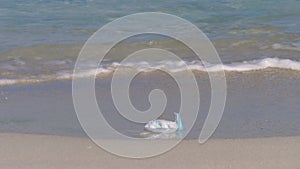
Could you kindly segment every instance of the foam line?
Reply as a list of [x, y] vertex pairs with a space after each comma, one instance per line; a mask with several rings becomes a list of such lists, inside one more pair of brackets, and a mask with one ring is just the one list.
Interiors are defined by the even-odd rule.
[[[97, 75], [97, 76], [106, 75], [113, 73], [117, 68], [126, 70], [134, 69], [138, 71], [145, 72], [151, 72], [160, 69], [167, 70], [173, 72], [183, 72], [188, 69], [192, 70], [201, 71], [219, 71], [240, 72], [260, 70], [270, 68], [288, 69], [296, 71], [300, 71], [300, 62], [294, 61], [289, 59], [269, 58], [265, 58], [265, 59], [237, 62], [226, 64], [220, 65], [222, 64], [215, 65], [207, 63], [204, 65], [201, 61], [183, 62], [185, 61], [177, 62], [167, 61], [152, 63], [143, 62], [133, 63], [127, 63], [123, 64], [114, 62], [114, 63], [107, 64], [103, 65], [99, 68], [92, 70], [85, 71], [74, 76], [79, 78]], [[29, 77], [17, 79], [0, 79], [0, 86], [29, 83], [36, 83], [49, 81], [56, 80], [69, 80], [73, 78], [73, 71], [67, 72], [59, 72], [55, 75], [48, 76], [46, 75], [41, 75], [37, 78], [31, 78]], [[126, 74], [126, 71], [123, 72]]]

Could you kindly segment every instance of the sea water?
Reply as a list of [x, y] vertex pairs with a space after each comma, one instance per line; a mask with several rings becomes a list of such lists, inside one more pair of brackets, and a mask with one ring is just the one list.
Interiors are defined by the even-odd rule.
[[[260, 1], [256, 0], [188, 1], [177, 0], [170, 2], [158, 0], [141, 2], [137, 1], [112, 1], [80, 0], [51, 1], [43, 0], [37, 1], [3, 0], [0, 7], [0, 120], [0, 131], [4, 131], [72, 135], [84, 135], [76, 118], [76, 114], [72, 105], [71, 84], [73, 69], [78, 55], [85, 41], [102, 26], [122, 16], [139, 12], [164, 12], [181, 17], [193, 23], [207, 35], [215, 47], [224, 65], [205, 65], [190, 52], [171, 39], [162, 36], [150, 35], [143, 35], [126, 39], [107, 55], [97, 69], [81, 75], [83, 77], [97, 74], [96, 89], [99, 105], [104, 111], [111, 124], [121, 132], [128, 135], [137, 136], [143, 131], [143, 124], [131, 123], [118, 114], [111, 97], [110, 90], [110, 83], [114, 72], [117, 68], [132, 69], [142, 72], [132, 83], [131, 94], [133, 105], [141, 110], [149, 109], [148, 95], [151, 90], [158, 88], [163, 89], [170, 100], [163, 114], [170, 120], [174, 120], [172, 114], [180, 109], [180, 94], [177, 86], [172, 79], [156, 69], [165, 69], [184, 76], [187, 68], [193, 71], [200, 87], [201, 104], [196, 124], [191, 133], [190, 138], [196, 138], [200, 131], [210, 104], [210, 86], [206, 71], [214, 71], [225, 70], [227, 80], [228, 94], [223, 118], [215, 134], [216, 137], [243, 137], [289, 135], [298, 135], [300, 131], [299, 119], [300, 69], [300, 0], [270, 0]], [[147, 47], [164, 47], [180, 55], [183, 61], [177, 62], [172, 61], [121, 63], [124, 58], [132, 52]]]

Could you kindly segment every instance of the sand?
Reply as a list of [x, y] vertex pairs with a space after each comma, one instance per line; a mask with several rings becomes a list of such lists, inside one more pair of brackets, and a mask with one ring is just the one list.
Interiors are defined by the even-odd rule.
[[212, 169], [299, 169], [300, 165], [300, 137], [283, 137], [244, 139], [216, 139], [210, 140], [204, 144], [200, 145], [196, 140], [185, 140], [175, 148], [168, 152], [159, 156], [145, 159], [131, 159], [119, 157], [111, 154], [103, 150], [97, 146], [87, 138], [82, 138], [55, 136], [41, 135], [11, 134], [0, 134], [0, 169], [15, 169], [19, 168], [26, 169], [94, 169], [113, 169], [117, 168], [128, 169], [168, 168], [173, 169], [195, 168]]

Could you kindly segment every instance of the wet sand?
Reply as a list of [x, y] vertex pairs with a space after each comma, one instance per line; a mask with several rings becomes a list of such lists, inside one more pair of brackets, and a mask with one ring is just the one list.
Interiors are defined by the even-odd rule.
[[[97, 168], [108, 169], [120, 168], [124, 169], [129, 168], [163, 168], [182, 169], [186, 168], [223, 169], [299, 169], [300, 164], [299, 89], [300, 76], [297, 72], [269, 69], [262, 72], [258, 71], [243, 73], [233, 73], [227, 74], [228, 91], [227, 102], [222, 120], [211, 140], [202, 145], [198, 144], [197, 140], [209, 105], [210, 99], [208, 78], [205, 74], [197, 73], [197, 80], [200, 90], [202, 99], [198, 118], [194, 127], [184, 141], [172, 150], [162, 155], [146, 159], [128, 159], [115, 156], [101, 149], [87, 138], [79, 123], [72, 102], [71, 81], [59, 81], [27, 85], [6, 86], [1, 88], [0, 99], [0, 136], [0, 169], [53, 169], [62, 168], [67, 169], [86, 168], [90, 169]], [[169, 102], [164, 114], [166, 119], [173, 119], [172, 112], [178, 110], [178, 88], [172, 81], [163, 75], [159, 76], [149, 74], [145, 76], [141, 76], [134, 79], [130, 90], [133, 104], [139, 109], [144, 110], [149, 106], [147, 100], [148, 93], [154, 88], [159, 88], [166, 92]], [[96, 81], [96, 93], [99, 105], [103, 109], [104, 115], [114, 128], [124, 134], [135, 136], [144, 131], [143, 124], [132, 124], [118, 114], [112, 103], [109, 93], [110, 89], [110, 79], [101, 78]], [[113, 140], [108, 133], [103, 138], [121, 142], [125, 140]], [[157, 81], [161, 83], [157, 86]]]
[[107, 169], [121, 168], [123, 169], [142, 168], [146, 169], [155, 168], [163, 168], [182, 169], [186, 168], [225, 169], [239, 169], [243, 168], [264, 169], [277, 169], [281, 168], [294, 169], [298, 169], [300, 165], [300, 137], [280, 137], [266, 138], [244, 139], [216, 139], [210, 140], [204, 144], [200, 144], [195, 140], [185, 140], [172, 150], [159, 156], [145, 159], [131, 159], [119, 157], [111, 154], [103, 150], [88, 139], [84, 138], [78, 138], [57, 136], [37, 135], [15, 134], [0, 134], [0, 156], [2, 169], [15, 169], [19, 168], [26, 169], [50, 169], [55, 168], [74, 169], [85, 168], [92, 169], [96, 168]]
[[[238, 72], [227, 73], [227, 97], [226, 104], [223, 116], [213, 138], [243, 138], [295, 136], [300, 136], [299, 92], [300, 74], [295, 71], [272, 69], [242, 73]], [[14, 132], [18, 133], [39, 134], [84, 137], [86, 136], [79, 123], [77, 118], [72, 99], [72, 86], [71, 81], [54, 81], [54, 82], [25, 85], [2, 86], [0, 90], [0, 132], [5, 133]], [[173, 112], [178, 112], [180, 109], [180, 93], [178, 87], [173, 79], [163, 74], [154, 73], [150, 74], [138, 76], [133, 80], [129, 90], [132, 103], [139, 110], [144, 111], [148, 109], [150, 105], [148, 99], [149, 92], [154, 89], [160, 89], [165, 92], [168, 100], [163, 116], [169, 120], [174, 120]], [[144, 131], [144, 124], [135, 123], [131, 122], [118, 113], [111, 96], [110, 89], [111, 80], [107, 77], [103, 77], [96, 80], [96, 92], [97, 100], [103, 114], [107, 120], [115, 129], [124, 134], [135, 137]], [[196, 73], [196, 78], [198, 83], [200, 94], [200, 110], [194, 126], [187, 138], [188, 139], [197, 139], [201, 130], [210, 105], [210, 87], [209, 80], [206, 74], [200, 72]], [[102, 134], [106, 138], [111, 136]]]

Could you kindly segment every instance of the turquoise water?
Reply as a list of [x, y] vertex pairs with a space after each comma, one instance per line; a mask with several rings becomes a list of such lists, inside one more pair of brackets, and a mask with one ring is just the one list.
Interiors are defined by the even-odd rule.
[[[2, 0], [0, 8], [0, 37], [1, 41], [0, 52], [22, 46], [29, 46], [45, 44], [83, 44], [91, 34], [105, 24], [122, 16], [138, 12], [163, 12], [173, 14], [186, 19], [195, 24], [211, 38], [215, 39], [230, 38], [242, 38], [264, 37], [269, 38], [278, 35], [295, 34], [299, 39], [300, 29], [300, 0], [267, 0], [263, 1], [257, 0], [224, 0], [215, 2], [210, 0], [192, 1], [175, 0], [171, 2], [169, 1], [156, 0], [144, 2], [129, 0], [124, 1], [118, 0], [109, 1], [105, 2], [89, 0], [67, 0], [63, 1], [57, 0], [21, 1], [23, 0]], [[280, 42], [288, 42], [292, 43], [294, 39], [283, 37]]]
[[[237, 1], [233, 0], [211, 1], [207, 0], [197, 1], [190, 1], [176, 0], [172, 2], [157, 0], [142, 2], [133, 0], [125, 1], [109, 1], [105, 2], [89, 0], [51, 1], [42, 0], [38, 1], [3, 0], [0, 7], [0, 79], [0, 84], [13, 84], [21, 82], [34, 82], [38, 81], [63, 79], [71, 75], [78, 54], [82, 46], [91, 35], [102, 26], [122, 16], [139, 12], [162, 12], [172, 14], [184, 18], [196, 25], [211, 39], [223, 62], [231, 71], [255, 70], [268, 67], [283, 68], [290, 68], [294, 70], [300, 70], [300, 0], [267, 0], [263, 1], [255, 0], [243, 0]], [[154, 40], [155, 44], [161, 44], [166, 43], [166, 45], [180, 52], [184, 51], [172, 42], [164, 42], [162, 37], [157, 36], [149, 37], [141, 35], [141, 37], [131, 39], [129, 42], [138, 42], [143, 44], [124, 44], [120, 51], [105, 59], [107, 63], [101, 69], [113, 69], [122, 59], [122, 55], [128, 47], [139, 49], [138, 45], [146, 45], [150, 47], [158, 47], [149, 45], [150, 40]], [[183, 53], [183, 60], [188, 61], [191, 66], [201, 71], [203, 67], [188, 53]], [[180, 64], [174, 63], [170, 68], [177, 71]], [[156, 65], [147, 66], [155, 69]]]

